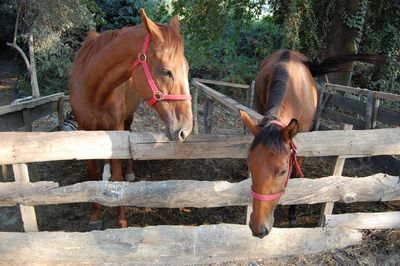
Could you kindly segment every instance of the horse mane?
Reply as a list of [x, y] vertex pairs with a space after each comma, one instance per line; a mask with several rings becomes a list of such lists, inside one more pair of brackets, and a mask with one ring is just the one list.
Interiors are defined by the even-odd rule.
[[293, 60], [302, 62], [307, 59], [305, 56], [297, 52], [281, 49], [275, 54], [264, 59], [260, 65], [260, 69], [271, 63], [272, 68], [271, 81], [268, 92], [268, 100], [266, 106], [266, 113], [264, 118], [259, 126], [261, 129], [254, 139], [251, 146], [250, 150], [254, 149], [260, 143], [278, 152], [284, 150], [284, 145], [282, 135], [282, 129], [279, 125], [268, 123], [272, 120], [278, 119], [278, 114], [282, 101], [284, 95], [285, 95], [289, 74], [287, 68], [287, 63], [289, 60]]
[[[72, 71], [70, 72], [72, 73], [85, 66], [89, 63], [90, 59], [92, 58], [104, 48], [112, 42], [124, 28], [121, 29], [109, 30], [100, 33], [92, 31], [87, 33], [85, 40], [80, 48], [77, 53]], [[179, 32], [172, 28], [171, 26], [162, 24], [157, 24], [162, 32], [165, 41], [165, 45], [170, 49], [171, 54], [176, 54], [183, 53], [184, 46], [182, 38], [180, 36]]]
[[283, 133], [282, 135], [283, 128], [280, 126], [273, 123], [269, 123], [270, 121], [275, 119], [268, 118], [264, 118], [262, 122], [258, 125], [261, 129], [255, 137], [251, 145], [250, 150], [253, 150], [257, 145], [261, 144], [273, 150], [273, 152], [282, 152], [285, 148], [283, 138]]
[[75, 60], [74, 67], [81, 67], [86, 66], [91, 58], [95, 55], [101, 50], [109, 44], [117, 37], [120, 31], [119, 29], [115, 30], [108, 30], [101, 33], [96, 32], [92, 31], [87, 33], [85, 40], [81, 47], [78, 51]]
[[266, 105], [266, 112], [264, 115], [272, 119], [277, 119], [277, 117], [281, 103], [286, 91], [286, 86], [289, 78], [289, 74], [287, 68], [287, 61], [292, 60], [297, 60], [297, 55], [292, 52], [288, 50], [280, 50], [280, 52], [275, 58], [271, 58], [263, 62], [264, 66], [270, 63], [269, 61], [274, 60], [271, 64], [272, 73], [270, 77], [270, 84], [269, 88], [267, 92], [268, 98]]

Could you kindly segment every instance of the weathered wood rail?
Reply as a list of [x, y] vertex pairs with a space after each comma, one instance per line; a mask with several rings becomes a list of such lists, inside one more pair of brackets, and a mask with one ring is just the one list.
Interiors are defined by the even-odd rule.
[[[325, 228], [275, 229], [263, 240], [253, 238], [248, 226], [242, 225], [162, 226], [95, 231], [84, 233], [47, 232], [27, 233], [0, 233], [0, 263], [11, 264], [97, 264], [106, 262], [120, 264], [179, 264], [216, 263], [234, 260], [276, 256], [306, 254], [350, 246], [362, 242], [361, 232], [343, 226], [353, 227], [358, 229], [375, 228], [375, 224], [365, 221], [376, 214], [354, 214], [346, 216], [328, 215], [323, 218]], [[130, 158], [141, 160], [219, 158], [245, 158], [253, 136], [194, 135], [185, 143], [170, 142], [163, 134], [143, 134], [124, 132], [89, 132], [80, 131], [74, 132], [42, 133], [0, 133], [0, 164], [8, 163], [25, 167], [24, 163], [56, 160]], [[26, 178], [17, 183], [0, 183], [0, 206], [26, 205], [33, 209], [35, 205], [81, 202], [96, 202], [110, 206], [130, 205], [152, 207], [209, 207], [250, 204], [250, 178], [239, 183], [199, 181], [194, 180], [126, 183], [122, 182], [85, 182], [63, 187], [51, 182], [26, 183]], [[315, 179], [299, 179], [291, 181], [279, 204], [310, 204], [326, 202], [389, 201], [400, 199], [399, 176], [376, 175], [362, 178], [350, 178], [337, 176]], [[339, 165], [342, 158], [389, 154], [400, 154], [400, 128], [374, 130], [314, 132], [298, 134], [295, 141], [299, 148], [299, 156], [338, 156]], [[256, 120], [262, 118], [259, 114], [195, 80], [196, 87], [202, 89], [210, 99], [215, 99], [232, 110], [246, 109]], [[381, 224], [379, 228], [399, 228], [398, 212], [384, 215], [390, 222]], [[26, 231], [37, 222], [23, 219]], [[359, 220], [361, 225], [346, 223], [349, 219]]]
[[[89, 181], [68, 186], [56, 187], [54, 183], [45, 182], [32, 188], [26, 187], [18, 191], [14, 189], [10, 190], [9, 186], [4, 187], [0, 186], [0, 206], [12, 206], [17, 204], [32, 205], [40, 205], [87, 202], [93, 202], [108, 206], [130, 206], [164, 208], [171, 208], [190, 207], [205, 208], [227, 206], [248, 206], [252, 201], [250, 194], [251, 180], [247, 179], [238, 183], [231, 183], [224, 181], [169, 180], [156, 182], [142, 181], [133, 183], [125, 182]], [[342, 202], [347, 203], [373, 201], [391, 201], [400, 200], [400, 177], [381, 174], [375, 175], [361, 178], [354, 178], [335, 176], [314, 179], [304, 178], [294, 179], [290, 181], [285, 193], [278, 203], [283, 205], [304, 204], [313, 204], [325, 202]]]
[[350, 228], [355, 229], [400, 229], [400, 212], [380, 212], [376, 213], [351, 213], [331, 215], [326, 215], [325, 222], [324, 226], [333, 228], [342, 227]]
[[0, 131], [12, 131], [24, 127], [26, 131], [32, 131], [32, 122], [41, 118], [45, 116], [50, 115], [56, 112], [60, 113], [59, 114], [58, 119], [58, 127], [61, 131], [64, 120], [63, 113], [63, 106], [65, 99], [64, 93], [57, 93], [52, 95], [46, 96], [40, 98], [17, 104], [13, 105], [1, 106], [0, 109]]
[[[207, 97], [204, 116], [205, 132], [206, 134], [210, 134], [213, 122], [213, 118], [214, 100], [224, 105], [230, 109], [234, 111], [238, 111], [240, 109], [245, 110], [250, 113], [253, 117], [257, 117], [262, 118], [258, 113], [251, 109], [253, 104], [254, 93], [255, 85], [254, 80], [251, 85], [232, 83], [197, 78], [193, 78], [192, 85], [194, 85], [193, 107], [194, 125], [194, 133], [197, 134], [198, 132], [198, 100], [199, 88]], [[241, 104], [234, 100], [221, 93], [216, 91], [204, 84], [204, 83], [216, 85], [228, 86], [229, 87], [245, 89], [247, 90], [246, 97], [246, 106]]]
[[286, 229], [276, 228], [264, 239], [258, 239], [251, 236], [248, 226], [244, 225], [218, 224], [220, 225], [186, 226], [153, 226], [142, 228], [112, 229], [82, 233], [52, 232], [22, 233], [12, 233], [0, 232], [0, 240], [1, 263], [8, 265], [42, 264], [51, 265], [67, 264], [92, 265], [102, 264], [135, 265], [188, 265], [210, 263], [218, 263], [239, 260], [314, 253], [327, 250], [344, 248], [362, 242], [362, 233], [352, 229], [340, 228], [306, 228]]
[[[29, 162], [35, 162], [59, 160], [84, 159], [122, 159], [131, 158], [139, 160], [186, 159], [213, 158], [246, 158], [248, 149], [253, 137], [249, 135], [244, 136], [210, 135], [194, 135], [182, 144], [170, 141], [162, 134], [156, 134], [130, 133], [126, 131], [77, 131], [75, 132], [24, 132], [0, 133], [0, 164], [11, 164]], [[345, 131], [341, 130], [299, 133], [294, 140], [298, 147], [298, 155], [303, 156], [333, 156], [360, 157], [364, 156], [400, 154], [400, 128], [390, 128], [386, 129]]]
[[[389, 102], [400, 102], [400, 95], [390, 93], [373, 91], [370, 90], [345, 86], [335, 84], [325, 83], [320, 91], [317, 115], [316, 117], [315, 130], [319, 127], [321, 117], [329, 118], [339, 123], [343, 123], [352, 124], [355, 129], [368, 129], [375, 128], [378, 122], [389, 125], [400, 126], [400, 110], [393, 110], [383, 106], [380, 104], [382, 100]], [[359, 96], [359, 100], [336, 94], [334, 92], [350, 93], [355, 96]], [[360, 99], [360, 96], [364, 96], [366, 100]]]

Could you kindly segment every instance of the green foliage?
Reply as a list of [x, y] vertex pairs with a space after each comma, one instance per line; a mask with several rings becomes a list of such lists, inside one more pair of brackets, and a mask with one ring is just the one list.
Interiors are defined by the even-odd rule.
[[96, 2], [100, 10], [96, 11], [103, 19], [105, 23], [96, 23], [101, 31], [111, 29], [116, 29], [121, 28], [127, 26], [133, 26], [141, 23], [141, 20], [139, 12], [140, 8], [144, 8], [148, 16], [154, 20], [158, 22], [165, 22], [166, 16], [164, 15], [167, 8], [167, 2], [159, 0], [113, 0], [97, 0]]
[[[387, 65], [379, 67], [368, 65], [357, 65], [354, 78], [357, 86], [361, 86], [383, 91], [388, 91], [400, 93], [400, 1], [380, 0], [358, 0], [358, 11], [353, 15], [349, 15], [344, 7], [348, 0], [269, 0], [275, 23], [282, 26], [282, 32], [283, 46], [300, 51], [313, 60], [319, 60], [326, 57], [325, 54], [330, 54], [328, 50], [328, 33], [331, 32], [332, 22], [338, 16], [345, 25], [356, 32], [355, 40], [359, 52], [370, 53], [383, 53], [388, 59]], [[338, 8], [340, 13], [335, 13]]]
[[189, 63], [192, 77], [200, 77], [216, 79], [249, 84], [254, 77], [256, 73], [257, 66], [260, 60], [271, 52], [273, 47], [273, 42], [277, 39], [276, 35], [278, 30], [269, 19], [257, 20], [261, 13], [262, 1], [241, 0], [237, 1], [215, 1], [211, 0], [195, 1], [188, 1], [178, 0], [172, 2], [173, 12], [180, 15], [181, 19], [182, 31], [186, 44], [186, 53]]
[[357, 45], [360, 42], [362, 34], [364, 23], [366, 18], [367, 6], [367, 0], [359, 0], [359, 8], [356, 14], [357, 15], [350, 15], [347, 13], [345, 8], [342, 9], [340, 13], [340, 17], [345, 25], [351, 29], [354, 29], [357, 33], [355, 40]]
[[[356, 74], [358, 85], [386, 91], [399, 93], [400, 61], [400, 2], [388, 0], [360, 0], [358, 12], [350, 16], [344, 9], [336, 13], [339, 4], [343, 5], [344, 0], [267, 0], [268, 6], [274, 16], [261, 16], [265, 1], [257, 0], [187, 0], [152, 0], [148, 1], [120, 0], [30, 0], [23, 12], [24, 22], [19, 30], [20, 35], [18, 42], [26, 51], [26, 33], [31, 29], [34, 33], [39, 84], [42, 94], [66, 89], [67, 77], [73, 58], [83, 39], [86, 31], [94, 27], [98, 30], [112, 29], [135, 25], [141, 22], [139, 12], [140, 7], [144, 7], [149, 16], [156, 22], [167, 23], [172, 15], [178, 14], [181, 20], [181, 32], [185, 40], [185, 53], [190, 65], [190, 76], [201, 77], [249, 84], [255, 77], [259, 63], [263, 58], [282, 46], [300, 51], [313, 60], [324, 58], [328, 45], [328, 36], [334, 19], [340, 18], [348, 27], [358, 32], [358, 48], [360, 52], [383, 53], [388, 57], [388, 65], [377, 69], [370, 66], [357, 67], [357, 71], [362, 69], [362, 74]], [[1, 4], [0, 22], [4, 30], [0, 33], [0, 37], [12, 34], [15, 15], [10, 20], [10, 12], [15, 10], [15, 4]], [[29, 88], [29, 82], [19, 81], [19, 85], [26, 84]]]
[[[17, 41], [18, 45], [22, 47], [28, 56], [28, 33], [32, 32], [34, 39], [34, 48], [38, 81], [41, 94], [44, 95], [60, 91], [67, 91], [67, 77], [73, 58], [85, 31], [94, 26], [92, 14], [88, 10], [85, 5], [82, 5], [80, 0], [72, 0], [68, 1], [56, 0], [31, 0], [28, 2], [22, 1], [21, 17], [18, 29], [18, 36]], [[25, 74], [27, 72], [25, 64], [23, 65], [19, 79], [26, 79], [26, 81], [21, 80], [17, 82], [18, 90], [22, 91], [30, 95], [30, 86], [22, 86], [29, 83], [29, 76]], [[15, 21], [16, 16], [14, 12], [13, 19]], [[84, 1], [89, 4], [90, 0]], [[13, 5], [14, 11], [17, 7]], [[76, 39], [77, 35], [82, 37]]]
[[1, 27], [0, 34], [0, 46], [5, 46], [5, 43], [11, 41], [12, 39], [14, 29], [15, 19], [13, 16], [15, 12], [14, 10], [14, 6], [10, 3], [6, 1], [1, 3], [0, 4], [0, 23]]

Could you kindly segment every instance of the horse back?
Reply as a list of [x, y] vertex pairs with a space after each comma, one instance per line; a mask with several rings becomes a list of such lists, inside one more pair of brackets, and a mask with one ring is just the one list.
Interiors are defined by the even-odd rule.
[[298, 119], [301, 125], [303, 124], [305, 129], [311, 126], [315, 113], [317, 102], [317, 95], [315, 82], [306, 64], [308, 60], [305, 56], [297, 52], [282, 49], [273, 53], [260, 62], [258, 74], [256, 78], [255, 89], [255, 96], [254, 101], [256, 109], [260, 114], [268, 116], [271, 112], [271, 109], [279, 109], [279, 111], [272, 110], [273, 113], [282, 117], [287, 116]]

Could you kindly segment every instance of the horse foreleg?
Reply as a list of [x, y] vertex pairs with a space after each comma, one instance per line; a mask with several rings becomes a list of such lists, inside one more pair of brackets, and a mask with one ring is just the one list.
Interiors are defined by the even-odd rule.
[[[296, 226], [296, 206], [298, 205], [290, 205], [289, 208], [288, 214], [288, 218], [289, 226], [293, 227]], [[294, 165], [292, 170], [291, 177], [292, 178], [298, 178], [297, 172], [295, 168], [295, 166]], [[304, 157], [297, 157], [297, 161], [300, 168], [303, 162], [304, 158]]]
[[133, 160], [131, 159], [127, 159], [126, 162], [125, 177], [125, 181], [132, 182], [136, 179], [136, 178], [133, 172]]
[[[125, 179], [125, 181], [132, 182], [136, 179], [136, 178], [133, 172], [133, 161], [132, 159], [128, 159], [127, 161], [126, 159]], [[131, 133], [131, 126], [133, 119], [133, 115], [128, 117], [127, 117], [124, 122], [124, 130], [130, 131]]]
[[[101, 205], [97, 203], [92, 203], [92, 207], [90, 217], [89, 226], [89, 230], [100, 230], [102, 226], [101, 218]], [[97, 165], [95, 160], [88, 160], [87, 164], [88, 166], [88, 176], [89, 180], [94, 181], [98, 181], [100, 178], [100, 173]]]
[[[112, 167], [112, 171], [111, 180], [114, 181], [123, 181], [122, 170], [121, 160], [114, 159], [112, 160], [111, 161]], [[127, 207], [119, 206], [118, 209], [118, 223], [121, 228], [125, 228], [128, 226], [127, 221], [125, 216], [126, 208]]]

